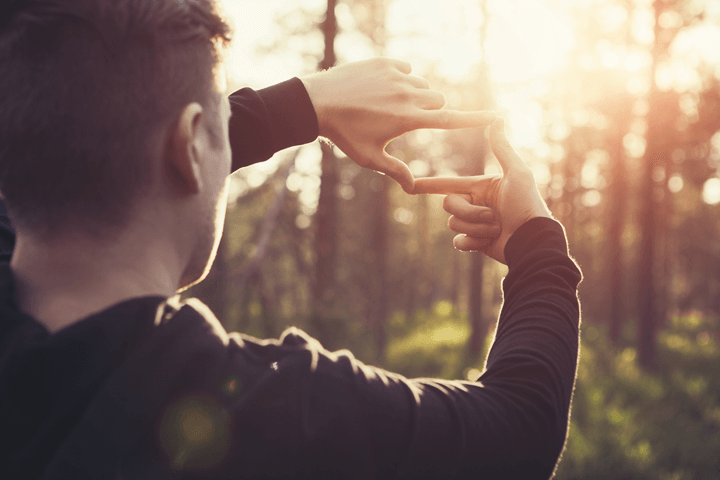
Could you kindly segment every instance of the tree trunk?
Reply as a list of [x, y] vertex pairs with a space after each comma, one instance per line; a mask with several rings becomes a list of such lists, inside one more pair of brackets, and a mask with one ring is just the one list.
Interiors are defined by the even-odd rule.
[[640, 190], [639, 226], [641, 233], [641, 237], [638, 270], [638, 355], [639, 363], [650, 370], [655, 366], [655, 346], [657, 313], [656, 308], [655, 273], [655, 243], [654, 184], [652, 177], [653, 168], [657, 159], [647, 151], [644, 160], [644, 173]]
[[[323, 306], [332, 302], [335, 296], [335, 263], [337, 251], [337, 209], [336, 190], [338, 182], [337, 160], [331, 146], [322, 143], [322, 169], [320, 194], [317, 212], [315, 217], [317, 226], [316, 249], [316, 264], [315, 281], [313, 290], [314, 310], [320, 310]], [[328, 0], [326, 17], [321, 26], [325, 41], [324, 57], [318, 66], [322, 70], [328, 69], [336, 63], [334, 44], [337, 33], [337, 24], [335, 14], [336, 0]]]
[[656, 271], [657, 213], [658, 203], [656, 199], [654, 173], [656, 168], [664, 168], [665, 164], [661, 136], [663, 112], [661, 106], [660, 93], [654, 80], [660, 58], [666, 50], [667, 46], [661, 44], [662, 30], [659, 24], [659, 18], [663, 8], [663, 1], [656, 0], [653, 4], [655, 20], [655, 41], [652, 49], [651, 84], [649, 92], [649, 108], [647, 117], [646, 150], [643, 160], [643, 175], [640, 188], [639, 217], [639, 226], [641, 233], [641, 239], [638, 268], [638, 361], [645, 369], [652, 370], [656, 364], [656, 340], [658, 323], [660, 316], [657, 303], [656, 280]]
[[[485, 318], [483, 314], [484, 303], [483, 292], [483, 275], [485, 256], [478, 253], [472, 253], [470, 259], [469, 284], [468, 295], [469, 309], [468, 314], [471, 330], [471, 334], [468, 341], [468, 352], [472, 361], [478, 360], [483, 350], [486, 337], [490, 329], [489, 319]], [[479, 139], [473, 142], [469, 155], [477, 158], [465, 173], [472, 176], [484, 174], [485, 169], [487, 146], [484, 135], [480, 134], [471, 138]]]
[[[471, 333], [468, 343], [468, 351], [471, 360], [478, 360], [483, 350], [485, 339], [490, 329], [490, 325], [483, 315], [483, 281], [484, 255], [472, 253], [469, 277], [469, 318], [471, 329]], [[485, 171], [486, 157], [488, 149], [487, 141], [482, 133], [480, 133], [468, 138], [474, 138], [469, 154], [470, 158], [478, 158], [469, 167], [465, 175], [483, 175]], [[480, 91], [491, 92], [488, 74], [488, 68], [485, 54], [483, 54], [483, 67], [478, 79], [478, 87]], [[481, 5], [484, 20], [481, 30], [481, 36], [480, 40], [483, 53], [485, 52], [485, 44], [487, 39], [488, 15], [487, 1], [483, 1]], [[480, 108], [491, 108], [495, 101], [488, 95], [480, 101], [481, 105], [475, 105]]]
[[483, 308], [483, 278], [484, 256], [478, 253], [473, 253], [471, 259], [469, 293], [469, 316], [471, 327], [471, 334], [468, 343], [469, 354], [472, 359], [478, 359], [483, 350], [484, 344], [489, 328], [488, 322], [486, 322], [482, 314]]
[[389, 214], [389, 192], [390, 184], [386, 176], [373, 178], [375, 195], [372, 204], [373, 213], [371, 223], [371, 247], [373, 254], [371, 285], [371, 298], [370, 321], [376, 344], [376, 362], [383, 363], [386, 355], [387, 339], [386, 327], [388, 314], [388, 282], [387, 275], [389, 232], [388, 218]]
[[430, 214], [429, 199], [428, 195], [422, 195], [419, 200], [418, 211], [418, 219], [419, 243], [417, 268], [416, 287], [419, 307], [427, 311], [431, 309], [433, 300], [432, 295], [432, 287], [430, 277], [432, 271], [430, 250], [429, 215]]
[[627, 190], [628, 186], [623, 140], [627, 122], [619, 121], [612, 124], [616, 127], [611, 131], [610, 143], [611, 157], [611, 181], [609, 186], [608, 233], [610, 276], [610, 305], [609, 334], [613, 345], [618, 346], [621, 336], [625, 316], [623, 299], [624, 295], [624, 269], [622, 235], [625, 223]]
[[[387, 327], [389, 311], [388, 258], [390, 227], [390, 190], [393, 182], [386, 176], [371, 175], [369, 185], [373, 194], [370, 207], [370, 225], [371, 231], [368, 257], [373, 259], [369, 269], [371, 276], [369, 280], [370, 304], [368, 311], [370, 327], [375, 341], [376, 362], [382, 364], [386, 358], [387, 338]], [[386, 56], [386, 22], [387, 0], [369, 0], [371, 1], [352, 3], [351, 8], [361, 6], [367, 10], [366, 21], [358, 24], [359, 29], [373, 44], [376, 56]], [[409, 303], [413, 303], [414, 299], [410, 298]]]

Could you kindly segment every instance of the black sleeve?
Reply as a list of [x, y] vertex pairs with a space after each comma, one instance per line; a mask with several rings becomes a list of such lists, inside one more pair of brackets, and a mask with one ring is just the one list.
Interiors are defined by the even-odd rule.
[[0, 199], [0, 263], [9, 262], [15, 243], [15, 234], [13, 230], [9, 219], [7, 215], [6, 207], [2, 199]]
[[318, 137], [318, 121], [313, 105], [301, 80], [296, 77], [279, 84], [256, 91], [246, 87], [234, 93], [229, 97], [232, 114], [229, 126], [232, 155], [232, 171], [267, 159], [277, 152], [286, 148], [311, 142]]
[[[303, 478], [328, 475], [346, 479], [349, 471], [358, 475], [351, 478], [454, 479], [547, 479], [552, 475], [566, 438], [578, 355], [579, 305], [576, 292], [582, 274], [569, 256], [562, 226], [552, 219], [540, 218], [526, 222], [507, 243], [506, 254], [510, 269], [504, 283], [504, 302], [485, 372], [476, 382], [423, 379], [408, 380], [401, 376], [363, 365], [348, 352], [330, 353], [312, 346], [313, 340], [297, 340], [297, 335], [285, 335], [283, 345], [304, 344], [311, 352], [300, 390], [299, 416], [301, 453], [297, 462]], [[291, 365], [279, 361], [279, 371]]]

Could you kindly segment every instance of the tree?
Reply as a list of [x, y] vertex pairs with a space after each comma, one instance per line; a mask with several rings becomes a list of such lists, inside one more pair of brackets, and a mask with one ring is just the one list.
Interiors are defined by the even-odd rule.
[[[371, 234], [369, 245], [371, 262], [369, 267], [370, 287], [370, 296], [369, 321], [376, 345], [376, 361], [382, 363], [385, 359], [387, 343], [387, 323], [389, 312], [389, 287], [388, 283], [390, 228], [390, 192], [393, 182], [384, 176], [373, 175], [370, 179], [369, 186], [373, 193], [372, 201], [369, 205], [371, 218], [370, 223]], [[382, 56], [386, 55], [386, 20], [387, 0], [373, 0], [366, 2], [353, 2], [351, 6], [365, 8], [366, 15], [356, 17], [358, 30], [372, 41], [376, 55]]]
[[[469, 354], [471, 359], [477, 359], [484, 349], [485, 340], [490, 329], [490, 324], [483, 314], [483, 283], [484, 255], [473, 254], [471, 258], [471, 265], [469, 275], [469, 319], [471, 327], [471, 334], [468, 341]], [[467, 158], [471, 158], [465, 175], [481, 175], [485, 173], [485, 167], [488, 144], [483, 134], [469, 136], [473, 139], [473, 147]], [[493, 105], [487, 62], [483, 54], [483, 60], [479, 68], [476, 82], [478, 91], [482, 93], [474, 106], [479, 108], [492, 109]], [[487, 33], [488, 15], [487, 0], [482, 0], [483, 25], [481, 31], [480, 41], [484, 50]]]
[[[337, 207], [336, 192], [338, 184], [337, 159], [330, 144], [322, 143], [322, 170], [319, 202], [315, 220], [317, 226], [315, 278], [313, 293], [314, 307], [316, 311], [331, 302], [335, 295], [335, 266], [337, 251]], [[324, 38], [324, 55], [319, 65], [320, 70], [327, 70], [336, 64], [335, 41], [338, 31], [337, 21], [335, 13], [337, 0], [328, 0], [325, 18], [321, 25]]]
[[626, 313], [624, 306], [624, 257], [622, 237], [626, 219], [626, 198], [629, 186], [627, 179], [627, 171], [623, 139], [628, 126], [627, 114], [622, 114], [623, 110], [617, 109], [618, 113], [608, 133], [608, 140], [611, 166], [609, 192], [607, 196], [609, 204], [608, 213], [608, 237], [610, 288], [609, 336], [614, 345], [618, 347]]

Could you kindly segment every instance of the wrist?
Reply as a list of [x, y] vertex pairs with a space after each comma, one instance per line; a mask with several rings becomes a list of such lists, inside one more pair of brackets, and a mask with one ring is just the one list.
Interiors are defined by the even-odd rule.
[[527, 221], [514, 232], [510, 236], [503, 248], [506, 262], [509, 268], [518, 263], [523, 257], [536, 250], [541, 246], [555, 250], [560, 250], [568, 255], [568, 249], [566, 237], [563, 226], [556, 220], [550, 217], [535, 217]]
[[307, 92], [313, 106], [317, 118], [319, 135], [328, 137], [328, 108], [325, 102], [323, 101], [326, 96], [326, 90], [323, 84], [323, 77], [324, 72], [320, 72], [304, 77], [300, 78]]

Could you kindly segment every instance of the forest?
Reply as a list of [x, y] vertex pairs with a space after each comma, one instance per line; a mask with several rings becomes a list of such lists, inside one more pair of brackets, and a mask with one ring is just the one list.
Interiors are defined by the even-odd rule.
[[[442, 2], [393, 0], [320, 0], [313, 2], [267, 2], [273, 17], [272, 35], [252, 47], [255, 58], [276, 55], [294, 59], [298, 76], [360, 58], [403, 55], [434, 88], [443, 92], [451, 109], [493, 109], [506, 118], [511, 142], [531, 168], [549, 208], [566, 229], [571, 253], [584, 272], [579, 294], [582, 307], [581, 352], [568, 441], [555, 479], [720, 479], [720, 2], [711, 0], [450, 0]], [[328, 350], [350, 349], [359, 360], [411, 377], [474, 378], [482, 371], [502, 300], [501, 281], [508, 269], [481, 254], [454, 251], [441, 196], [408, 196], [389, 178], [360, 168], [332, 144], [319, 142], [279, 153], [269, 161], [234, 173], [224, 237], [209, 278], [186, 292], [208, 304], [228, 330], [274, 339], [287, 327], [296, 325], [319, 339]], [[483, 130], [425, 131], [410, 133], [389, 143], [387, 151], [407, 163], [416, 177], [501, 173]], [[239, 31], [250, 20], [241, 16], [246, 1], [224, 2]], [[245, 80], [230, 69], [232, 85], [239, 89]]]

